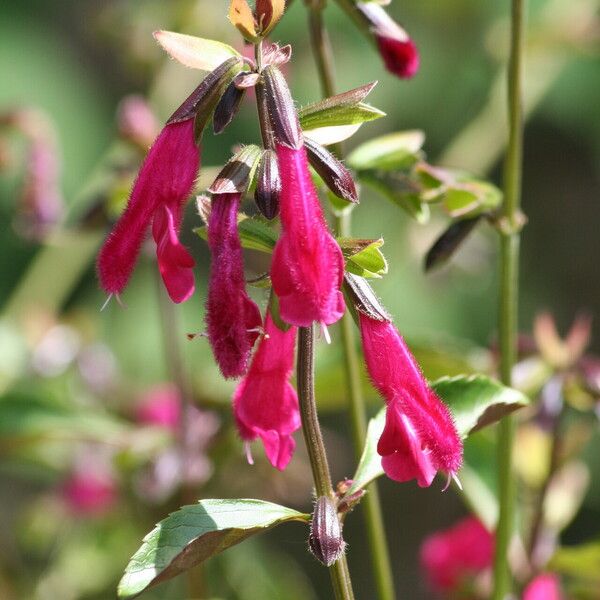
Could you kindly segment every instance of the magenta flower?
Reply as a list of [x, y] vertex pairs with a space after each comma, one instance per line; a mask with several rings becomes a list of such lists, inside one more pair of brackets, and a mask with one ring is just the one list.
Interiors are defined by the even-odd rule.
[[156, 386], [145, 393], [136, 408], [135, 416], [138, 423], [146, 425], [152, 425], [175, 431], [178, 429], [181, 419], [181, 402], [180, 395], [176, 387], [170, 384]]
[[492, 566], [494, 551], [494, 536], [474, 517], [467, 517], [448, 529], [437, 532], [425, 539], [420, 550], [420, 562], [432, 589], [438, 592], [448, 592], [457, 591], [472, 583], [473, 578]]
[[316, 321], [323, 326], [334, 323], [342, 317], [345, 309], [344, 299], [340, 290], [344, 272], [344, 262], [340, 248], [328, 230], [319, 202], [316, 190], [310, 176], [305, 147], [293, 149], [278, 143], [277, 152], [282, 185], [280, 204], [282, 233], [274, 250], [271, 271], [272, 286], [279, 299], [281, 318], [291, 324], [305, 327]]
[[271, 316], [268, 312], [265, 321], [265, 333], [254, 356], [248, 372], [235, 391], [233, 398], [233, 411], [240, 436], [246, 443], [261, 437], [268, 458], [272, 465], [282, 471], [291, 460], [295, 447], [295, 441], [292, 435], [301, 426], [297, 394], [289, 381], [293, 365], [296, 328], [292, 327], [286, 332], [279, 329], [273, 321]]
[[151, 224], [153, 236], [157, 244], [157, 254], [160, 272], [169, 295], [174, 302], [183, 302], [191, 296], [194, 290], [194, 279], [192, 269], [195, 261], [178, 241], [178, 232], [182, 218], [183, 208], [192, 190], [200, 162], [200, 152], [194, 140], [194, 118], [171, 123], [165, 126], [148, 153], [135, 182], [126, 208], [105, 242], [99, 254], [97, 264], [101, 285], [108, 294], [120, 295], [128, 283], [143, 243]]
[[113, 506], [117, 498], [117, 485], [110, 473], [92, 470], [81, 470], [73, 473], [62, 485], [62, 495], [71, 511], [82, 516], [97, 516], [103, 514]]
[[405, 30], [396, 22], [389, 15], [383, 7], [373, 2], [360, 2], [357, 7], [370, 25], [387, 70], [401, 78], [412, 78], [418, 70], [420, 61], [417, 48]]
[[370, 378], [387, 403], [386, 421], [384, 430], [378, 444], [378, 452], [382, 457], [382, 465], [389, 478], [401, 482], [416, 479], [420, 487], [428, 487], [439, 469], [454, 477], [462, 462], [462, 444], [448, 409], [427, 384], [416, 361], [404, 341], [391, 322], [378, 320], [359, 312], [360, 329], [366, 365]]
[[561, 591], [560, 582], [558, 576], [552, 573], [544, 573], [537, 576], [525, 589], [523, 595], [523, 600], [562, 600], [564, 597]]
[[238, 377], [246, 372], [252, 346], [259, 334], [262, 321], [259, 308], [248, 296], [245, 285], [242, 253], [237, 224], [237, 217], [241, 194], [215, 194], [212, 198], [210, 215], [208, 221], [208, 242], [212, 257], [206, 316], [209, 340], [216, 360], [224, 377]]

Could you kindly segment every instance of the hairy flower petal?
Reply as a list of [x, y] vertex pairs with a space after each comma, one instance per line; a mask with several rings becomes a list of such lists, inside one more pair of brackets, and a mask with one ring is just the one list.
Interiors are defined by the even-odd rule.
[[216, 360], [224, 377], [238, 377], [246, 372], [251, 349], [257, 337], [262, 321], [259, 309], [247, 294], [245, 286], [242, 251], [237, 224], [237, 215], [241, 194], [215, 194], [212, 199], [210, 216], [208, 222], [208, 241], [212, 256], [206, 315], [209, 340]]
[[383, 457], [382, 464], [390, 478], [402, 481], [415, 478], [421, 486], [428, 486], [433, 478], [431, 471], [441, 470], [449, 474], [455, 474], [462, 464], [462, 444], [448, 409], [427, 384], [416, 361], [404, 341], [391, 322], [375, 320], [359, 311], [360, 329], [366, 365], [371, 380], [388, 404], [385, 429], [377, 449]]
[[236, 389], [233, 399], [233, 410], [240, 437], [246, 441], [252, 441], [260, 437], [262, 441], [268, 458], [272, 465], [281, 470], [287, 466], [295, 449], [295, 443], [292, 434], [301, 427], [297, 394], [289, 380], [293, 367], [296, 327], [291, 327], [286, 333], [276, 327], [269, 313], [265, 320], [265, 334], [258, 347], [247, 374]]
[[149, 152], [142, 166], [135, 182], [126, 208], [106, 240], [98, 256], [97, 267], [102, 288], [109, 294], [120, 294], [128, 283], [150, 225], [159, 207], [166, 205], [172, 208], [182, 205], [191, 193], [200, 163], [200, 152], [194, 141], [194, 119], [170, 124], [164, 127]]
[[274, 250], [271, 271], [272, 284], [280, 303], [280, 314], [284, 321], [297, 326], [308, 326], [314, 321], [327, 325], [340, 319], [345, 309], [343, 297], [340, 290], [344, 271], [344, 262], [340, 248], [329, 232], [320, 206], [316, 190], [311, 180], [305, 148], [293, 149], [278, 144], [277, 151], [282, 187], [280, 202], [282, 234]]

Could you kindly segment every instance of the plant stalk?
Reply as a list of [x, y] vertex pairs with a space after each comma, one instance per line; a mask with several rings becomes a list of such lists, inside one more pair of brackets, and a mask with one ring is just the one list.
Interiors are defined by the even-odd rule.
[[[373, 483], [366, 488], [368, 492], [362, 500], [363, 512], [375, 582], [380, 600], [395, 600], [393, 578], [377, 484]], [[350, 314], [346, 311], [341, 321], [341, 335], [348, 396], [350, 408], [350, 419], [354, 451], [358, 461], [361, 455], [367, 432], [366, 408], [361, 386], [360, 361], [356, 348], [354, 323]], [[324, 2], [320, 0], [307, 0], [311, 45], [319, 77], [323, 98], [335, 95], [335, 69], [330, 41], [323, 19]], [[336, 232], [338, 236], [351, 237], [351, 213], [347, 212], [336, 216]], [[341, 144], [335, 144], [332, 149], [339, 158], [343, 158], [343, 148]]]
[[[511, 373], [516, 359], [518, 324], [518, 293], [520, 230], [522, 218], [520, 210], [521, 194], [523, 131], [522, 94], [522, 70], [525, 28], [524, 24], [525, 0], [512, 0], [511, 17], [511, 44], [508, 74], [508, 108], [509, 136], [504, 169], [504, 189], [503, 222], [500, 228], [501, 239], [500, 298], [499, 323], [500, 371], [502, 382], [510, 387], [512, 381]], [[505, 600], [512, 590], [512, 583], [508, 555], [509, 548], [514, 528], [516, 491], [513, 467], [513, 452], [515, 425], [513, 417], [507, 416], [500, 422], [497, 443], [498, 459], [499, 517], [496, 533], [493, 600]]]
[[[297, 366], [297, 384], [303, 433], [309, 457], [317, 497], [325, 496], [335, 502], [335, 496], [332, 486], [328, 461], [318, 418], [314, 392], [314, 330], [312, 326], [305, 328], [299, 328]], [[354, 600], [352, 587], [345, 553], [329, 568], [336, 600]]]

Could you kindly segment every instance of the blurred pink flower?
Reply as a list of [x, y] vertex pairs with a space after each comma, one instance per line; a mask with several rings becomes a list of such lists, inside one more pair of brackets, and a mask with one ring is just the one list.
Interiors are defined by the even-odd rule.
[[138, 423], [146, 425], [153, 425], [176, 431], [179, 426], [181, 418], [181, 402], [180, 395], [176, 387], [171, 384], [164, 384], [152, 388], [143, 395], [136, 408], [135, 417]]
[[151, 145], [158, 132], [159, 126], [156, 117], [144, 97], [137, 95], [128, 95], [119, 104], [117, 117], [120, 136], [144, 149]]
[[251, 350], [260, 332], [262, 320], [259, 308], [247, 295], [244, 276], [242, 250], [237, 225], [237, 217], [241, 194], [215, 194], [212, 198], [210, 215], [208, 219], [208, 241], [212, 256], [206, 318], [208, 330], [208, 336], [215, 358], [224, 377], [239, 377], [246, 372]]
[[116, 502], [118, 493], [117, 485], [114, 479], [108, 472], [92, 469], [86, 470], [80, 469], [73, 472], [62, 484], [62, 495], [68, 506], [74, 513], [84, 516], [98, 516], [108, 511]]
[[261, 437], [268, 458], [272, 465], [282, 471], [291, 460], [295, 447], [295, 441], [292, 435], [300, 426], [300, 418], [297, 394], [289, 380], [293, 365], [296, 328], [292, 327], [286, 332], [279, 329], [273, 321], [271, 315], [267, 313], [265, 324], [265, 335], [261, 340], [253, 359], [248, 372], [235, 391], [233, 399], [234, 415], [240, 436], [246, 443]]
[[420, 561], [429, 583], [433, 589], [439, 592], [455, 591], [461, 588], [480, 573], [491, 567], [493, 561], [494, 545], [494, 536], [474, 517], [467, 517], [448, 529], [433, 534], [426, 538], [420, 548]]
[[523, 600], [562, 600], [563, 596], [558, 576], [552, 573], [544, 573], [539, 575], [533, 580], [529, 584], [525, 589], [523, 593]]
[[387, 402], [386, 424], [378, 445], [378, 452], [382, 457], [382, 465], [389, 478], [401, 482], [416, 479], [420, 488], [429, 486], [438, 470], [444, 471], [450, 476], [454, 476], [462, 464], [462, 444], [449, 411], [445, 405], [429, 387], [408, 347], [391, 322], [376, 320], [359, 311], [359, 319], [362, 342], [367, 370], [374, 385]]
[[345, 309], [344, 299], [340, 290], [344, 272], [344, 260], [339, 246], [328, 230], [314, 185], [311, 180], [305, 148], [295, 149], [278, 144], [277, 151], [282, 187], [280, 199], [282, 232], [274, 250], [271, 269], [271, 277], [273, 288], [279, 299], [281, 318], [288, 323], [299, 326], [309, 326], [315, 321], [324, 326], [334, 323], [341, 318]]
[[178, 232], [181, 222], [185, 203], [191, 193], [200, 163], [200, 152], [194, 138], [194, 118], [170, 123], [164, 127], [147, 155], [135, 182], [126, 208], [106, 240], [99, 254], [97, 264], [101, 285], [108, 294], [119, 295], [127, 285], [138, 257], [143, 242], [151, 223], [153, 236], [157, 244], [157, 253], [160, 272], [171, 299], [178, 303], [187, 300], [194, 292], [193, 259], [178, 240]]

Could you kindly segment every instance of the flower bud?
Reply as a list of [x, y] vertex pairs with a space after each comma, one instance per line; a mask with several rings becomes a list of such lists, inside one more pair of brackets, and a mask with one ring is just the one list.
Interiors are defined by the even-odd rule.
[[446, 262], [458, 249], [481, 220], [481, 214], [475, 217], [462, 219], [454, 222], [438, 237], [426, 255], [424, 263], [424, 270], [429, 271], [435, 267], [440, 266]]
[[244, 147], [231, 158], [222, 169], [217, 177], [208, 189], [211, 194], [237, 194], [245, 192], [261, 154], [260, 148], [255, 145], [249, 145]]
[[309, 162], [322, 179], [327, 186], [335, 195], [348, 201], [354, 203], [358, 203], [358, 197], [355, 185], [351, 174], [344, 164], [323, 146], [309, 139], [304, 140], [305, 145]]
[[281, 182], [276, 153], [272, 150], [268, 149], [264, 151], [258, 170], [256, 189], [254, 197], [258, 208], [263, 215], [268, 219], [273, 219], [279, 214], [279, 198], [281, 190]]
[[220, 134], [233, 119], [239, 110], [240, 104], [244, 94], [243, 88], [237, 87], [234, 80], [228, 87], [216, 106], [213, 118], [213, 130], [215, 134]]
[[292, 97], [286, 81], [280, 70], [274, 66], [270, 65], [264, 69], [263, 73], [265, 85], [266, 99], [275, 135], [278, 141], [289, 148], [298, 149], [302, 146], [302, 138], [300, 126], [298, 118]]
[[312, 553], [320, 562], [329, 567], [338, 560], [340, 556], [344, 551], [346, 544], [343, 539], [342, 534], [342, 529], [336, 508], [330, 498], [322, 496], [316, 502], [311, 523], [309, 541], [309, 546]]

